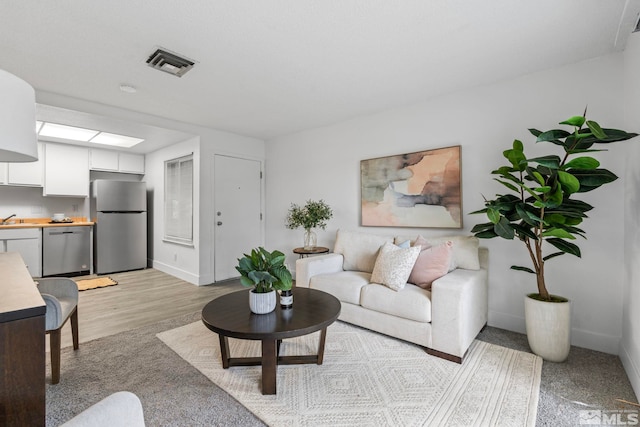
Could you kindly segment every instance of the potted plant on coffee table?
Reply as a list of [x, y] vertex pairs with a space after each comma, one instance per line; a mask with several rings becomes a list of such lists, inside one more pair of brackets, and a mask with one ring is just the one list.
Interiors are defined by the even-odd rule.
[[292, 277], [291, 273], [285, 264], [285, 256], [282, 252], [275, 250], [271, 253], [262, 247], [252, 249], [250, 254], [244, 254], [243, 258], [238, 259], [238, 264], [235, 268], [241, 274], [240, 281], [245, 286], [254, 288], [249, 293], [249, 298], [250, 308], [253, 313], [260, 314], [268, 313], [274, 310], [276, 306], [276, 290], [284, 291], [292, 288]]
[[545, 262], [565, 254], [581, 257], [580, 249], [573, 241], [578, 237], [585, 238], [585, 231], [579, 227], [593, 206], [577, 198], [580, 194], [594, 190], [618, 178], [609, 170], [600, 168], [600, 162], [586, 153], [604, 150], [592, 148], [597, 144], [601, 145], [630, 139], [638, 135], [621, 130], [602, 128], [597, 122], [586, 120], [586, 110], [582, 116], [575, 116], [559, 123], [569, 126], [572, 130], [554, 129], [543, 132], [535, 129], [528, 129], [536, 138], [536, 142], [546, 142], [559, 149], [561, 156], [553, 153], [533, 158], [526, 158], [522, 141], [515, 140], [511, 148], [502, 153], [509, 163], [491, 172], [509, 192], [497, 195], [492, 199], [485, 199], [485, 208], [472, 213], [485, 213], [490, 221], [476, 225], [471, 231], [479, 238], [492, 238], [499, 237], [509, 240], [516, 238], [524, 245], [530, 257], [533, 268], [515, 265], [510, 268], [535, 274], [538, 292], [527, 295], [525, 299], [525, 316], [527, 336], [531, 350], [546, 360], [560, 362], [568, 357], [570, 346], [570, 303], [566, 298], [550, 294], [545, 281]]
[[303, 208], [292, 203], [287, 215], [286, 227], [290, 229], [296, 229], [302, 226], [305, 230], [304, 241], [304, 250], [310, 250], [316, 247], [317, 241], [317, 237], [312, 228], [320, 228], [324, 230], [326, 227], [326, 223], [333, 215], [332, 210], [326, 202], [322, 199], [318, 201], [308, 200]]

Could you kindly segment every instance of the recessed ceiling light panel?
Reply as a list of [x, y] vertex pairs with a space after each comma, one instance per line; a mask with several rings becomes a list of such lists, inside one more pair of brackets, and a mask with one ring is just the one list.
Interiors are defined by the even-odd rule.
[[47, 122], [43, 124], [38, 135], [46, 137], [51, 137], [70, 140], [87, 142], [97, 135], [99, 131], [88, 129], [64, 125]]
[[92, 143], [95, 143], [109, 145], [126, 148], [129, 148], [145, 140], [143, 139], [137, 138], [121, 135], [108, 133], [104, 132], [101, 132], [89, 141]]

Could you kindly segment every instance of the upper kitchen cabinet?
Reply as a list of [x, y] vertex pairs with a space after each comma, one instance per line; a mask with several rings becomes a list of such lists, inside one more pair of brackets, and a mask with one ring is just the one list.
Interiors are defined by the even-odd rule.
[[44, 187], [43, 192], [43, 196], [56, 196], [89, 197], [89, 148], [63, 144], [47, 143], [45, 147]]
[[119, 153], [119, 172], [140, 174], [144, 174], [145, 170], [145, 160], [143, 155], [139, 155], [126, 153]]
[[43, 187], [44, 144], [38, 142], [38, 160], [34, 162], [14, 163], [0, 163], [0, 184], [16, 186], [26, 186]]
[[10, 185], [42, 187], [43, 183], [44, 147], [43, 143], [38, 143], [38, 160], [34, 162], [16, 163], [8, 163], [8, 184]]
[[90, 169], [94, 170], [125, 173], [144, 174], [144, 155], [125, 153], [111, 150], [95, 149], [91, 148], [90, 151]]

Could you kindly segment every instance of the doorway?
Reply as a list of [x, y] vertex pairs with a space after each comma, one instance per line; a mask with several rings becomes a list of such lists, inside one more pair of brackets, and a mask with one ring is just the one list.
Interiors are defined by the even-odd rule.
[[262, 198], [262, 166], [261, 161], [225, 155], [214, 155], [214, 278], [216, 282], [240, 276], [235, 268], [237, 261], [245, 253], [249, 253], [251, 249], [263, 245]]

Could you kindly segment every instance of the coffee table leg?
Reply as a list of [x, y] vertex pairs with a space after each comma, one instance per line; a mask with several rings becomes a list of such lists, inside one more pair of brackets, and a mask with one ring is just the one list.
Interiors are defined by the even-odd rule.
[[320, 338], [318, 347], [317, 364], [322, 366], [323, 360], [325, 343], [326, 339], [326, 333], [327, 329], [325, 328], [321, 330]]
[[221, 355], [223, 369], [228, 369], [229, 367], [230, 352], [229, 349], [228, 338], [219, 334], [219, 338]]
[[277, 357], [277, 345], [276, 340], [262, 340], [262, 395], [269, 395], [276, 394]]

